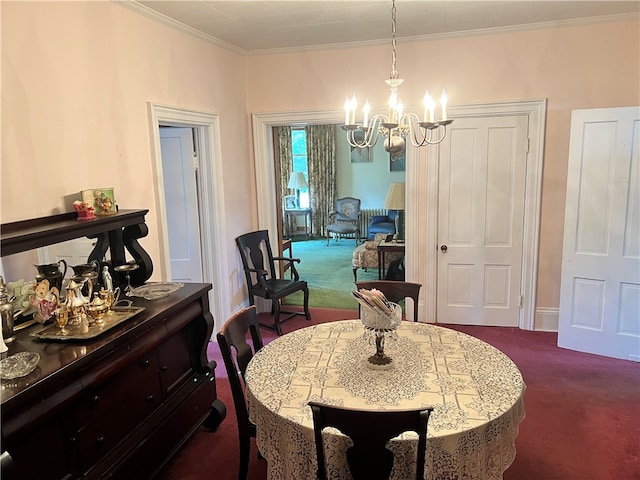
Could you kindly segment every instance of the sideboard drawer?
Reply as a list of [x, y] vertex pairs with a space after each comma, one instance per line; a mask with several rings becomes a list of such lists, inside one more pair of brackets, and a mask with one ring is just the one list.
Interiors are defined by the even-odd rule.
[[[162, 400], [158, 373], [159, 369], [157, 351], [153, 349], [110, 380], [88, 391], [86, 395], [78, 402], [75, 417], [77, 448], [80, 470], [84, 472], [102, 456], [113, 447], [157, 408], [160, 406]], [[105, 422], [106, 417], [111, 420]]]
[[162, 390], [164, 398], [168, 398], [175, 389], [191, 378], [196, 362], [192, 347], [189, 347], [194, 344], [193, 326], [189, 325], [178, 332], [169, 339], [158, 346], [158, 353], [160, 365], [161, 381]]

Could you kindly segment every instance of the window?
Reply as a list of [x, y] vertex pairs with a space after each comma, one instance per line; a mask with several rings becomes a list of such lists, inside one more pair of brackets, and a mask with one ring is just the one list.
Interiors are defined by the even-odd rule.
[[[291, 132], [292, 148], [292, 172], [303, 172], [304, 175], [308, 183], [307, 152], [307, 133], [305, 128], [292, 128]], [[300, 208], [309, 208], [309, 188], [300, 189]]]

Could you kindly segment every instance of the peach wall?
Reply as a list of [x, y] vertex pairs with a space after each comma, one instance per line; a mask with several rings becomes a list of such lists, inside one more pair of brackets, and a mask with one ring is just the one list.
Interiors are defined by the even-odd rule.
[[[437, 94], [446, 86], [451, 106], [548, 98], [542, 195], [537, 307], [558, 308], [559, 301], [566, 176], [571, 111], [575, 109], [640, 105], [639, 24], [637, 19], [584, 26], [566, 26], [513, 33], [492, 34], [418, 42], [397, 41], [398, 69], [405, 82], [399, 91], [406, 105], [418, 105], [426, 87]], [[384, 106], [389, 91], [383, 79], [388, 78], [390, 69], [390, 46], [372, 46], [256, 56], [248, 59], [248, 109], [252, 113], [288, 111], [335, 110], [342, 109], [345, 96], [355, 92], [361, 101], [368, 99], [372, 104]]]
[[[2, 63], [2, 121], [0, 217], [5, 222], [68, 211], [79, 190], [99, 186], [115, 186], [120, 208], [149, 208], [156, 202], [147, 114], [147, 101], [220, 115], [224, 180], [219, 186], [232, 201], [225, 205], [227, 250], [234, 253], [233, 238], [256, 224], [255, 183], [248, 113], [340, 109], [347, 93], [383, 105], [389, 92], [383, 81], [390, 74], [389, 46], [380, 46], [310, 51], [245, 58], [154, 21], [111, 2], [0, 2]], [[405, 103], [418, 102], [427, 87], [436, 93], [446, 86], [452, 106], [548, 98], [538, 285], [538, 307], [558, 308], [563, 218], [570, 116], [572, 109], [640, 105], [639, 26], [638, 20], [583, 26], [569, 26], [522, 32], [416, 42], [398, 41], [398, 68], [405, 81], [401, 91]], [[159, 256], [158, 221], [152, 207], [148, 219], [150, 234], [142, 243], [154, 259]], [[234, 306], [244, 294], [242, 282], [231, 281]], [[237, 275], [235, 254], [229, 258], [229, 271]]]
[[[154, 260], [159, 258], [158, 222], [154, 208], [156, 194], [147, 109], [147, 101], [215, 114], [220, 116], [222, 158], [214, 160], [224, 162], [224, 182], [218, 185], [232, 201], [225, 205], [227, 224], [224, 228], [230, 254], [235, 252], [234, 237], [252, 228], [256, 220], [252, 164], [250, 160], [249, 123], [246, 111], [245, 58], [147, 18], [126, 8], [106, 2], [2, 2], [2, 114], [1, 219], [6, 222], [70, 211], [81, 190], [95, 187], [114, 186], [120, 208], [150, 208], [147, 218], [150, 234], [141, 242]], [[240, 304], [245, 293], [243, 285], [233, 284], [233, 305]], [[236, 254], [228, 257], [229, 273], [237, 270]]]

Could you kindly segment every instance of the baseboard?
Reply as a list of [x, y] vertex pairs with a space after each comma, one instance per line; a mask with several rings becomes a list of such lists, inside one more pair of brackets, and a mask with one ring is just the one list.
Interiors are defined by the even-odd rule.
[[534, 326], [534, 331], [542, 331], [557, 332], [559, 324], [559, 308], [537, 308], [535, 313]]

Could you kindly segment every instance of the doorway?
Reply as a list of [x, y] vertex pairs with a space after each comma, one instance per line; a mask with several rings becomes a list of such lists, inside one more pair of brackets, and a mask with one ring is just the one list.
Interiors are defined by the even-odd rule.
[[195, 148], [197, 129], [182, 127], [165, 127], [160, 127], [161, 149], [163, 168], [165, 202], [170, 258], [171, 280], [175, 282], [190, 282], [199, 283], [203, 282], [202, 269], [201, 226], [200, 204], [198, 191], [199, 155]]
[[226, 261], [228, 257], [224, 232], [218, 225], [224, 225], [224, 193], [221, 187], [223, 183], [219, 119], [216, 115], [150, 103], [147, 108], [150, 124], [152, 151], [154, 157], [155, 189], [155, 213], [158, 218], [160, 249], [160, 259], [153, 259], [162, 279], [172, 278], [171, 255], [169, 237], [169, 223], [167, 211], [160, 127], [179, 127], [194, 131], [194, 147], [199, 155], [199, 163], [196, 189], [199, 217], [202, 275], [202, 281], [212, 285], [209, 295], [210, 307], [215, 320], [214, 333], [219, 330], [224, 320], [231, 314], [230, 297], [228, 281], [229, 276]]
[[[436, 321], [438, 240], [437, 209], [438, 176], [437, 147], [416, 149], [408, 147], [406, 163], [406, 197], [407, 207], [405, 220], [406, 236], [406, 279], [423, 284], [419, 303], [420, 320], [432, 323]], [[511, 115], [526, 115], [528, 128], [528, 149], [524, 199], [523, 238], [521, 273], [522, 306], [519, 310], [519, 327], [530, 330], [534, 329], [539, 227], [546, 100], [530, 101], [450, 107], [451, 118]], [[317, 112], [292, 112], [252, 114], [252, 122], [254, 137], [254, 154], [256, 169], [259, 226], [276, 233], [279, 211], [276, 207], [275, 180], [271, 126], [304, 123], [311, 124], [333, 123], [340, 124], [343, 120], [343, 112], [337, 110]], [[277, 242], [277, 238], [272, 238], [271, 242]]]

